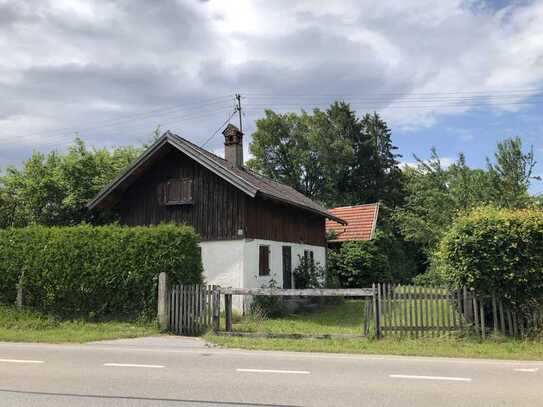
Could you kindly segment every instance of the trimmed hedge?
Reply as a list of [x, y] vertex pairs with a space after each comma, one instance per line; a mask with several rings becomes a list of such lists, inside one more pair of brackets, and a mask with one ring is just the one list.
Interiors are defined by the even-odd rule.
[[459, 217], [441, 241], [437, 254], [437, 258], [446, 278], [456, 286], [467, 286], [487, 295], [494, 292], [505, 297], [514, 305], [522, 305], [534, 301], [543, 303], [543, 211], [536, 209], [510, 210], [485, 207]]
[[24, 305], [32, 307], [37, 310], [63, 316], [82, 316], [94, 318], [132, 316], [154, 317], [156, 312], [158, 273], [166, 271], [173, 283], [197, 284], [202, 282], [202, 266], [198, 235], [189, 226], [164, 225], [149, 227], [94, 226], [82, 225], [73, 227], [47, 227], [37, 226], [0, 230], [0, 303], [12, 304], [16, 298], [16, 287], [22, 275]]

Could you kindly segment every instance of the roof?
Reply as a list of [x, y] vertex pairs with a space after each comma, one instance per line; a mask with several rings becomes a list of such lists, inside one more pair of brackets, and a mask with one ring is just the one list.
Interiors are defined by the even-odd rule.
[[372, 203], [363, 205], [340, 207], [327, 210], [335, 216], [348, 221], [346, 226], [331, 220], [326, 220], [326, 233], [335, 232], [336, 236], [329, 242], [357, 241], [372, 240], [375, 231], [379, 208], [379, 203]]
[[166, 145], [171, 145], [248, 195], [253, 198], [257, 196], [282, 202], [311, 212], [340, 223], [345, 224], [344, 220], [330, 213], [324, 208], [291, 187], [277, 182], [253, 172], [244, 167], [238, 168], [231, 166], [227, 161], [179, 136], [168, 131], [154, 143], [129, 167], [112, 182], [100, 191], [88, 205], [90, 209], [110, 206], [120, 200], [120, 194], [128, 188], [146, 168], [160, 157], [160, 153]]

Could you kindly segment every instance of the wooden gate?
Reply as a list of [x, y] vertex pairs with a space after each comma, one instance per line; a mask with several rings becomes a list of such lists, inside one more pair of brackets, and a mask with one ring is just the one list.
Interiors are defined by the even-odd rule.
[[170, 304], [169, 323], [170, 331], [178, 335], [196, 336], [204, 333], [211, 326], [213, 310], [213, 303], [218, 301], [218, 293], [214, 286], [196, 285], [177, 285], [172, 288], [170, 294]]
[[375, 318], [376, 336], [378, 337], [396, 334], [414, 337], [425, 336], [439, 336], [460, 330], [464, 325], [464, 320], [459, 308], [459, 292], [454, 292], [445, 288], [424, 287], [416, 286], [402, 286], [387, 284], [377, 284], [373, 286], [376, 293], [373, 299], [376, 311]]

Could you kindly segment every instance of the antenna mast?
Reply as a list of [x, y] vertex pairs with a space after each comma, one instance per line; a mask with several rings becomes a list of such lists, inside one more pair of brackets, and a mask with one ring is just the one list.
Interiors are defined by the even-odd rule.
[[237, 93], [236, 92], [235, 97], [237, 104], [235, 110], [236, 110], [239, 116], [239, 128], [240, 132], [243, 132], [242, 121], [242, 112], [241, 99], [241, 95]]

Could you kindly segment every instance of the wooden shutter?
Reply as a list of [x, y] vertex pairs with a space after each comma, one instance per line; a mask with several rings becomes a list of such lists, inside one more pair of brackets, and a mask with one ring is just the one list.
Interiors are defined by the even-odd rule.
[[192, 179], [188, 178], [182, 179], [173, 179], [169, 181], [166, 185], [166, 192], [165, 203], [168, 205], [172, 205], [187, 204], [192, 203]]
[[182, 201], [187, 203], [192, 202], [192, 179], [190, 178], [186, 178], [182, 180]]
[[266, 276], [270, 274], [269, 261], [269, 246], [259, 246], [259, 276]]

